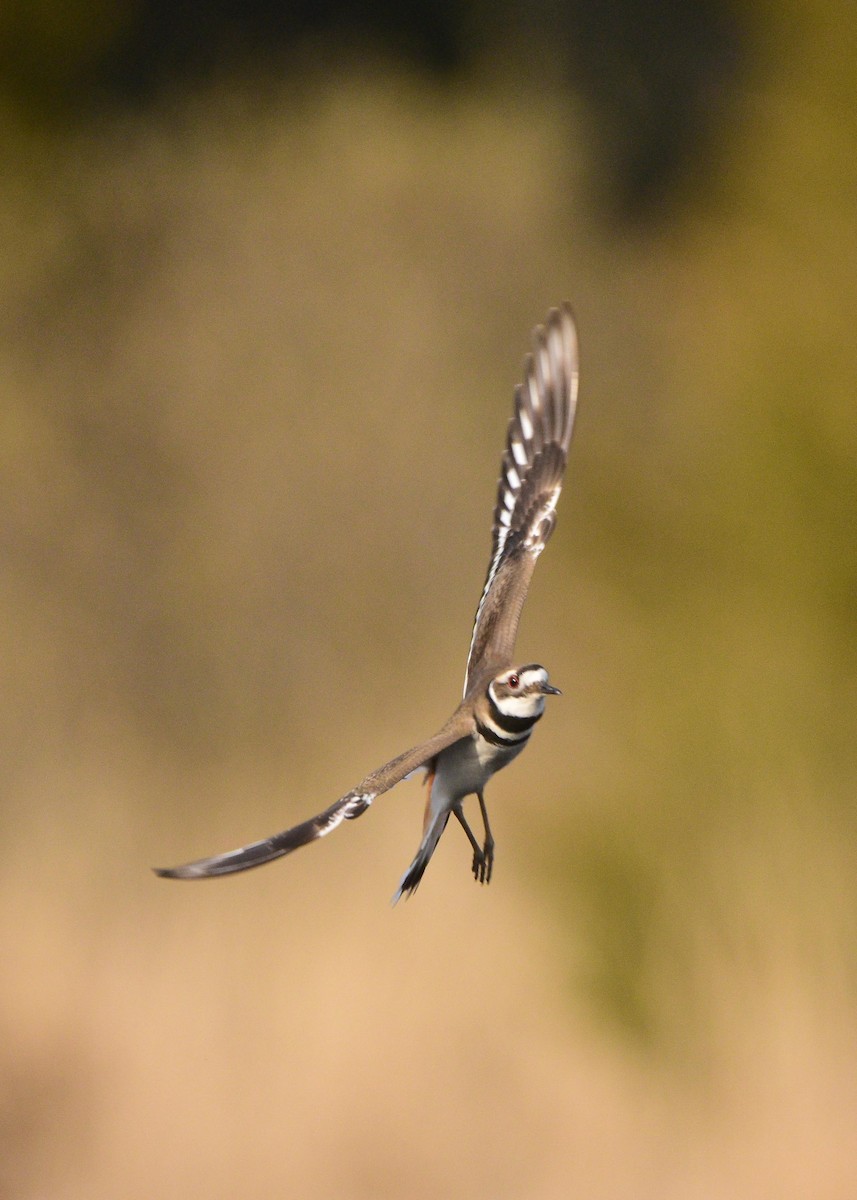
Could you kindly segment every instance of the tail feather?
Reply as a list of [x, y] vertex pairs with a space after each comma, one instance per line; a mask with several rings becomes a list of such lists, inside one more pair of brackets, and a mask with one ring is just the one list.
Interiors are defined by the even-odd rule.
[[429, 862], [446, 827], [449, 817], [448, 810], [437, 815], [426, 830], [415, 857], [402, 879], [391, 903], [395, 905], [404, 895], [410, 897], [417, 889]]

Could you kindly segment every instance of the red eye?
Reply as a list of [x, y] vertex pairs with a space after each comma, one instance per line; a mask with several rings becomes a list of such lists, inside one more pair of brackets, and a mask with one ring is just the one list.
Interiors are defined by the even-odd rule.
[[520, 684], [520, 677], [514, 673], [510, 675], [507, 682], [509, 687], [514, 690], [518, 688]]

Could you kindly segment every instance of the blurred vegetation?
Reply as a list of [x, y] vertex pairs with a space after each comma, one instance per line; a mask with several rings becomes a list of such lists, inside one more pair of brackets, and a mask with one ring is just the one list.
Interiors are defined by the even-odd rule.
[[[473, 1195], [475, 1175], [492, 1197], [853, 1195], [857, 1055], [856, 986], [857, 364], [855, 17], [842, 4], [816, 4], [698, 9], [660, 37], [633, 6], [576, 6], [526, 22], [508, 6], [492, 31], [483, 10], [425, 9], [406, 37], [330, 36], [343, 12], [294, 9], [286, 49], [279, 10], [250, 8], [240, 31], [228, 6], [212, 6], [204, 45], [198, 9], [133, 5], [10, 8], [2, 19], [7, 169], [1, 178], [0, 501], [4, 869], [0, 875], [0, 1196]], [[378, 762], [441, 722], [454, 701], [485, 561], [501, 437], [529, 328], [562, 297], [574, 301], [584, 342], [581, 410], [557, 533], [539, 569], [522, 627], [521, 653], [544, 660], [565, 693], [523, 761], [492, 785], [499, 872], [487, 894], [473, 887], [463, 846], [449, 833], [415, 902], [391, 916], [384, 905], [419, 833], [420, 786], [413, 782], [328, 843], [269, 871], [203, 888], [165, 887], [147, 865], [236, 845], [315, 811]]]
[[557, 101], [566, 89], [585, 99], [591, 116], [589, 131], [599, 145], [590, 167], [604, 212], [634, 221], [654, 217], [693, 181], [707, 178], [751, 42], [749, 24], [726, 0], [700, 0], [691, 6], [650, 4], [645, 0], [568, 0], [559, 6], [547, 0], [446, 0], [442, 5], [424, 0], [315, 0], [284, 4], [277, 0], [126, 0], [119, 3], [78, 0], [60, 6], [43, 3], [11, 2], [0, 15], [0, 92], [27, 126], [87, 122], [104, 107], [143, 107], [167, 89], [195, 85], [233, 70], [301, 80], [308, 65], [313, 77], [336, 78], [343, 58], [372, 54], [403, 61], [449, 86], [487, 68], [511, 90], [552, 87]]

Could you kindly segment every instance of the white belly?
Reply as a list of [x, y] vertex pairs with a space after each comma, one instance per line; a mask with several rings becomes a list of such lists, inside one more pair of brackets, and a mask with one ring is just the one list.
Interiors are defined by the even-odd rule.
[[495, 747], [481, 738], [465, 738], [443, 751], [438, 759], [432, 797], [432, 808], [448, 807], [455, 804], [468, 795], [481, 792], [492, 775], [517, 757], [526, 744], [526, 740], [513, 747]]

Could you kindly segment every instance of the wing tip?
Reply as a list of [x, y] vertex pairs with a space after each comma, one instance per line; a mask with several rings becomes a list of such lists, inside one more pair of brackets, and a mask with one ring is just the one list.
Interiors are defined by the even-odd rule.
[[550, 331], [554, 329], [560, 332], [564, 340], [576, 351], [578, 347], [578, 326], [573, 307], [569, 301], [565, 300], [558, 305], [550, 308], [544, 326], [538, 328]]
[[564, 300], [560, 305], [550, 308], [544, 323], [533, 328], [531, 351], [524, 356], [522, 381], [516, 386], [513, 413], [507, 432], [506, 447], [501, 466], [501, 488], [505, 480], [508, 466], [513, 466], [517, 474], [522, 477], [537, 455], [550, 445], [557, 445], [567, 458], [575, 419], [579, 378], [579, 340], [576, 321], [571, 304]]
[[535, 375], [540, 395], [547, 401], [550, 414], [550, 439], [556, 441], [567, 454], [570, 444], [575, 416], [579, 379], [579, 337], [576, 319], [570, 302], [564, 300], [559, 306], [550, 308], [544, 325], [537, 326], [533, 333], [534, 353], [525, 360], [525, 372], [535, 358]]
[[183, 866], [171, 868], [161, 868], [155, 867], [151, 868], [154, 874], [160, 878], [187, 880], [192, 879], [212, 877], [209, 873], [198, 869], [194, 869], [192, 864], [188, 864]]

